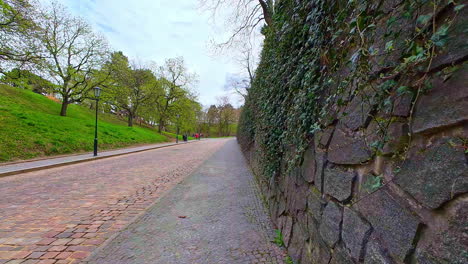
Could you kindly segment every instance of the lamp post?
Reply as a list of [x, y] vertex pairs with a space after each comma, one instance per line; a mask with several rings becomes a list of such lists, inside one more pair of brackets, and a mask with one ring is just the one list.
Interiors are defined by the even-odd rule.
[[98, 108], [99, 98], [101, 94], [101, 88], [99, 87], [94, 87], [93, 89], [96, 102], [96, 113], [95, 124], [95, 128], [94, 147], [94, 156], [97, 156], [98, 146], [98, 135], [97, 131], [98, 127]]
[[178, 137], [179, 133], [179, 122], [180, 114], [177, 114], [177, 122], [176, 126], [177, 124], [176, 133], [176, 143], [180, 142], [179, 141]]

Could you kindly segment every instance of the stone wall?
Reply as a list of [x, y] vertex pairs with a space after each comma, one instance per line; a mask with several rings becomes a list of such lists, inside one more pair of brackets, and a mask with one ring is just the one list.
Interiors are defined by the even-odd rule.
[[[452, 27], [447, 45], [431, 61], [427, 82], [431, 89], [417, 94], [410, 95], [391, 93], [390, 99], [394, 105], [390, 110], [363, 104], [364, 96], [372, 98], [373, 91], [354, 93], [344, 107], [335, 105], [336, 112], [330, 122], [322, 123], [321, 129], [308, 137], [308, 145], [299, 164], [288, 167], [287, 162], [288, 153], [295, 153], [296, 149], [294, 145], [285, 146], [281, 158], [281, 170], [273, 175], [265, 175], [261, 146], [255, 140], [244, 147], [245, 153], [261, 185], [274, 223], [281, 232], [289, 254], [296, 263], [363, 263], [367, 264], [396, 263], [459, 263], [468, 263], [468, 175], [467, 154], [468, 128], [468, 64], [467, 27], [468, 11], [466, 7], [459, 11]], [[373, 144], [379, 136], [378, 122], [372, 117], [378, 116], [391, 121], [386, 129], [386, 139], [378, 152]], [[388, 8], [387, 13], [398, 12], [398, 5], [401, 1], [387, 1], [379, 8]], [[399, 56], [386, 56], [384, 64], [400, 60]], [[335, 78], [346, 78], [347, 70], [338, 70]], [[376, 27], [382, 29], [387, 22], [384, 17]], [[420, 77], [402, 75], [401, 79]], [[373, 43], [380, 45], [378, 35]], [[440, 16], [455, 15], [439, 12]], [[373, 65], [380, 70], [385, 66]]]

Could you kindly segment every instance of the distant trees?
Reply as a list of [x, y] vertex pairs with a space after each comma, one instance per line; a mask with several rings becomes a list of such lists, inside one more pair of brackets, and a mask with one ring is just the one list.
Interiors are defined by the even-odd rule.
[[166, 60], [163, 66], [159, 67], [157, 75], [158, 75], [162, 90], [161, 91], [154, 102], [154, 104], [159, 114], [158, 129], [160, 132], [164, 128], [168, 121], [174, 118], [181, 106], [179, 105], [184, 103], [183, 100], [194, 96], [189, 91], [189, 86], [197, 82], [196, 75], [189, 72], [185, 65], [184, 59], [181, 57], [175, 58]]
[[201, 118], [202, 122], [200, 126], [202, 131], [210, 136], [231, 136], [236, 132], [235, 127], [237, 124], [239, 117], [240, 110], [236, 108], [232, 105], [228, 96], [223, 96], [218, 98], [218, 102], [217, 105], [212, 105], [207, 109], [204, 112]]
[[220, 136], [227, 136], [231, 134], [231, 125], [237, 122], [238, 118], [238, 114], [237, 114], [235, 109], [231, 104], [228, 97], [224, 96], [218, 99], [218, 122], [219, 132]]
[[109, 78], [103, 84], [105, 88], [105, 92], [108, 103], [114, 105], [116, 109], [125, 110], [128, 118], [128, 126], [133, 126], [133, 122], [144, 104], [148, 103], [157, 92], [160, 85], [153, 73], [149, 69], [133, 67], [130, 66], [128, 59], [122, 52], [114, 52], [111, 56], [111, 62], [104, 67], [104, 72], [109, 72], [110, 74]]

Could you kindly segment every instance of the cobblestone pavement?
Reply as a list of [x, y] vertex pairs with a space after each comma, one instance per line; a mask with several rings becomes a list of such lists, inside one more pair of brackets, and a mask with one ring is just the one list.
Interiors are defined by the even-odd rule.
[[189, 177], [185, 179], [160, 200], [140, 218], [129, 226], [106, 245], [97, 250], [86, 262], [87, 264], [106, 263], [119, 264], [123, 263], [154, 264], [216, 264], [282, 263], [286, 256], [283, 250], [271, 242], [274, 236], [271, 223], [259, 196], [259, 192], [251, 174], [246, 165], [235, 140], [233, 138], [201, 166]]
[[224, 140], [210, 140], [189, 144], [165, 148], [83, 163], [0, 178], [0, 264], [7, 263], [33, 263], [48, 264], [77, 263], [85, 258], [108, 238], [123, 228], [137, 216], [141, 214], [161, 196], [188, 175], [228, 141]]

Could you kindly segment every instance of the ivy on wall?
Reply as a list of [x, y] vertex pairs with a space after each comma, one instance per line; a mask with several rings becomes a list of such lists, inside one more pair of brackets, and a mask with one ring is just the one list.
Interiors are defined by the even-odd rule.
[[[246, 150], [255, 147], [263, 175], [272, 176], [301, 163], [303, 154], [316, 132], [340, 120], [348, 120], [348, 128], [357, 131], [369, 126], [375, 127], [375, 136], [367, 144], [375, 155], [382, 155], [384, 146], [391, 140], [387, 132], [393, 122], [405, 122], [408, 128], [407, 140], [394, 155], [404, 160], [413, 135], [412, 126], [415, 107], [421, 94], [431, 89], [431, 79], [436, 74], [447, 78], [459, 68], [452, 62], [444, 62], [443, 57], [450, 39], [451, 31], [461, 31], [464, 23], [455, 23], [465, 9], [465, 4], [451, 0], [398, 0], [364, 1], [350, 0], [332, 1], [320, 0], [308, 1], [280, 0], [277, 6], [274, 23], [263, 30], [266, 37], [260, 63], [241, 116], [238, 134], [240, 145]], [[393, 114], [401, 100], [410, 100], [410, 107], [408, 116], [397, 116]]]

